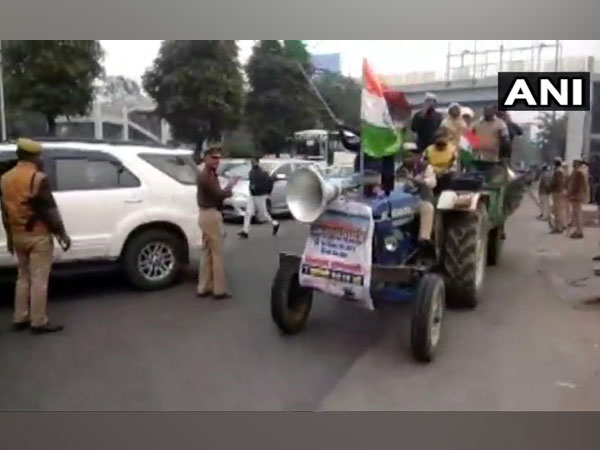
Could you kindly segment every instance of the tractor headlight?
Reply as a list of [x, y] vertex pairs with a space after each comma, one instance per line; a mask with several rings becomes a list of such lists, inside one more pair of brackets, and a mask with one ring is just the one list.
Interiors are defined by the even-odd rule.
[[391, 236], [386, 237], [384, 241], [384, 244], [386, 251], [390, 252], [394, 252], [397, 250], [398, 246], [398, 240], [396, 236], [394, 235], [389, 235]]

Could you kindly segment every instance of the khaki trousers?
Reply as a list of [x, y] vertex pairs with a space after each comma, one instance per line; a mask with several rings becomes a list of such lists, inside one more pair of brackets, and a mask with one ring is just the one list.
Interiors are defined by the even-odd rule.
[[419, 240], [431, 240], [431, 237], [434, 223], [434, 219], [435, 211], [432, 202], [422, 201], [419, 204], [420, 225], [419, 230]]
[[582, 202], [572, 201], [571, 204], [571, 222], [577, 233], [583, 233], [583, 219]]
[[203, 234], [203, 244], [201, 252], [198, 288], [198, 293], [212, 292], [215, 295], [227, 294], [226, 280], [225, 276], [222, 239], [222, 214], [216, 209], [200, 209], [199, 224]]
[[567, 210], [566, 205], [567, 203], [565, 195], [562, 193], [552, 193], [552, 209], [554, 217], [554, 226], [556, 230], [563, 231], [566, 226], [566, 214]]
[[48, 321], [46, 313], [47, 309], [47, 293], [49, 277], [51, 271], [54, 243], [51, 235], [17, 235], [12, 238], [18, 262], [18, 275], [15, 292], [15, 299], [14, 322], [19, 323], [30, 321], [31, 326], [37, 327], [45, 325]]

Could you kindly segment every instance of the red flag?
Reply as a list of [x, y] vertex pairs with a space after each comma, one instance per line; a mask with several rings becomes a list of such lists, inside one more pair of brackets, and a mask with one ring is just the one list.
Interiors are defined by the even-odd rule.
[[469, 130], [469, 131], [465, 136], [465, 137], [469, 142], [474, 149], [478, 149], [480, 145], [480, 141], [478, 137], [473, 130]]

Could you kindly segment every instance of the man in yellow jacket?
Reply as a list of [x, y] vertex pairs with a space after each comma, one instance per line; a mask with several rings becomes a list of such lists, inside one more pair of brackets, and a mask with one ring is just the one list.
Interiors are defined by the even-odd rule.
[[436, 175], [440, 175], [453, 169], [455, 166], [458, 156], [457, 154], [458, 148], [454, 141], [449, 138], [448, 132], [441, 128], [437, 133], [435, 139], [435, 143], [426, 148], [425, 157], [427, 161], [432, 167]]
[[42, 171], [42, 146], [37, 142], [27, 139], [19, 139], [17, 143], [17, 164], [0, 178], [0, 196], [2, 208], [2, 217], [7, 239], [7, 247], [9, 252], [16, 255], [18, 263], [18, 276], [15, 292], [15, 305], [13, 327], [17, 331], [30, 328], [33, 334], [51, 333], [63, 330], [63, 326], [50, 324], [46, 315], [48, 282], [52, 264], [54, 243], [53, 239], [55, 235], [64, 251], [68, 251], [71, 241], [66, 232], [46, 176]]

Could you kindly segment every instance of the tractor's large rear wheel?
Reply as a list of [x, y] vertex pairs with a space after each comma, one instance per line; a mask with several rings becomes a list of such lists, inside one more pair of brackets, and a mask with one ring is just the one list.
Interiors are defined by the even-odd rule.
[[447, 277], [447, 304], [452, 307], [467, 308], [475, 308], [479, 299], [479, 294], [484, 281], [487, 262], [488, 236], [488, 216], [487, 209], [484, 204], [480, 204], [475, 212], [469, 213], [458, 213], [452, 217], [448, 217], [444, 246], [443, 264]]

